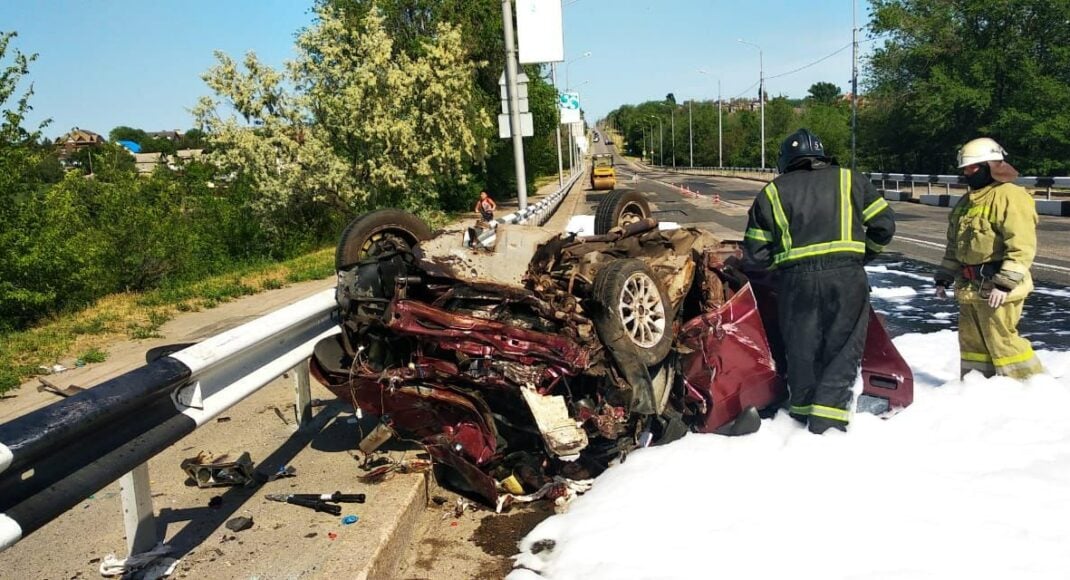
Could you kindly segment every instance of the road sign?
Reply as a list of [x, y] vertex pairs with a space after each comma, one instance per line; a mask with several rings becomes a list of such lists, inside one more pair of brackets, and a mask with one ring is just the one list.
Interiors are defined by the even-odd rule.
[[[533, 117], [531, 112], [520, 113], [521, 136], [526, 137], [530, 137], [534, 135], [533, 126]], [[498, 119], [499, 137], [505, 139], [512, 137], [510, 126], [510, 118], [508, 114], [499, 114]]]
[[580, 98], [579, 93], [572, 93], [567, 92], [559, 94], [559, 104], [561, 115], [561, 124], [577, 123], [580, 122]]
[[[517, 74], [518, 113], [520, 117], [520, 132], [523, 137], [533, 136], [533, 118], [528, 109], [529, 105], [527, 89], [528, 78], [526, 74], [521, 72]], [[512, 137], [509, 112], [509, 97], [506, 85], [506, 78], [504, 70], [499, 80], [501, 95], [501, 109], [502, 113], [498, 115], [499, 138], [507, 139]]]

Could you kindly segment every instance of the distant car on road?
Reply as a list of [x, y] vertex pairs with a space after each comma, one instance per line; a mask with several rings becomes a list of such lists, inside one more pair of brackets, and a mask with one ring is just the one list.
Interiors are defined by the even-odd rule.
[[605, 144], [608, 145], [613, 145], [614, 143], [612, 139], [607, 137], [605, 141]]

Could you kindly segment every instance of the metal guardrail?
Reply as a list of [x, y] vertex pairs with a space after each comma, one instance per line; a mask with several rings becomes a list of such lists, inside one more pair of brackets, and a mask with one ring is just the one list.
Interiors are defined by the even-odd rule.
[[508, 214], [499, 219], [495, 219], [488, 223], [488, 229], [479, 235], [476, 242], [485, 247], [492, 247], [495, 241], [497, 227], [502, 224], [524, 224], [532, 220], [538, 225], [543, 225], [556, 210], [577, 180], [583, 175], [585, 166], [580, 164], [567, 181], [556, 191], [538, 202], [522, 210]]
[[317, 341], [340, 330], [333, 316], [336, 305], [332, 288], [107, 381], [95, 387], [0, 425], [0, 550], [10, 546], [122, 476], [121, 493], [127, 527], [127, 542], [132, 554], [152, 548], [156, 541], [147, 463], [150, 458], [291, 369], [297, 369], [297, 406], [299, 418], [309, 416], [307, 361]]
[[[895, 182], [895, 190], [899, 189], [902, 182], [910, 183], [911, 190], [917, 184], [926, 184], [928, 194], [932, 194], [932, 185], [936, 184], [945, 185], [945, 194], [950, 194], [950, 186], [955, 185], [966, 186], [965, 178], [958, 175], [926, 175], [922, 174], [866, 172], [864, 174], [872, 181], [882, 183], [882, 190], [887, 181]], [[649, 166], [661, 170], [675, 171], [679, 173], [718, 174], [743, 174], [776, 175], [777, 171], [773, 169], [730, 167], [689, 167]], [[1047, 199], [1051, 200], [1052, 188], [1065, 189], [1070, 189], [1070, 177], [1020, 177], [1013, 182], [1020, 186], [1038, 189], [1045, 189]]]
[[[304, 426], [311, 415], [308, 362], [318, 341], [339, 332], [334, 289], [329, 289], [164, 357], [74, 395], [0, 425], [0, 551], [8, 548], [111, 483], [119, 479], [128, 550], [131, 555], [150, 550], [157, 541], [147, 462], [160, 452], [288, 371], [295, 371], [297, 425]], [[528, 208], [502, 217], [501, 223], [545, 222], [584, 171], [581, 166], [561, 189]]]

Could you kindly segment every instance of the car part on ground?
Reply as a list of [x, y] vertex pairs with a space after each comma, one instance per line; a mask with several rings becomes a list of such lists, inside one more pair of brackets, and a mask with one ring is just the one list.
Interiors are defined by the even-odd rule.
[[[772, 292], [768, 279], [751, 279], [739, 268], [740, 244], [722, 241], [702, 229], [659, 230], [641, 193], [618, 190], [607, 195], [597, 210], [595, 236], [579, 237], [526, 226], [504, 227], [494, 250], [462, 247], [463, 230], [447, 230], [427, 239], [412, 215], [384, 209], [356, 219], [340, 242], [339, 255], [355, 261], [339, 270], [338, 298], [342, 333], [317, 344], [311, 372], [337, 395], [381, 419], [382, 430], [420, 443], [443, 472], [446, 482], [502, 506], [500, 499], [564, 488], [554, 482], [591, 479], [634, 447], [676, 439], [690, 430], [739, 435], [760, 427], [758, 411], [774, 409], [784, 396], [783, 381], [776, 371], [778, 333], [773, 312], [766, 313]], [[867, 394], [884, 395], [889, 411], [905, 400], [885, 394], [911, 389], [910, 372], [881, 329], [870, 346], [879, 362], [867, 383]]]

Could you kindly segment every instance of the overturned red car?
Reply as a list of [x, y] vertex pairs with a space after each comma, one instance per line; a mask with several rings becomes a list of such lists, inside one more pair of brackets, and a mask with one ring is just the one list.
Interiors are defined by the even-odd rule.
[[[471, 243], [463, 228], [432, 233], [416, 216], [392, 209], [373, 211], [354, 220], [342, 235], [336, 255], [341, 333], [318, 344], [312, 363], [313, 375], [340, 397], [375, 415], [389, 431], [420, 442], [437, 464], [446, 468], [447, 483], [490, 502], [543, 490], [555, 481], [590, 479], [636, 446], [667, 442], [693, 431], [740, 435], [758, 430], [762, 417], [774, 414], [786, 395], [781, 372], [775, 301], [769, 276], [743, 271], [740, 246], [697, 228], [659, 229], [641, 192], [620, 189], [607, 195], [596, 212], [595, 235], [584, 237], [515, 224], [498, 227], [492, 247]], [[873, 313], [861, 372], [864, 386], [857, 410], [885, 414], [912, 403], [913, 376]]]

